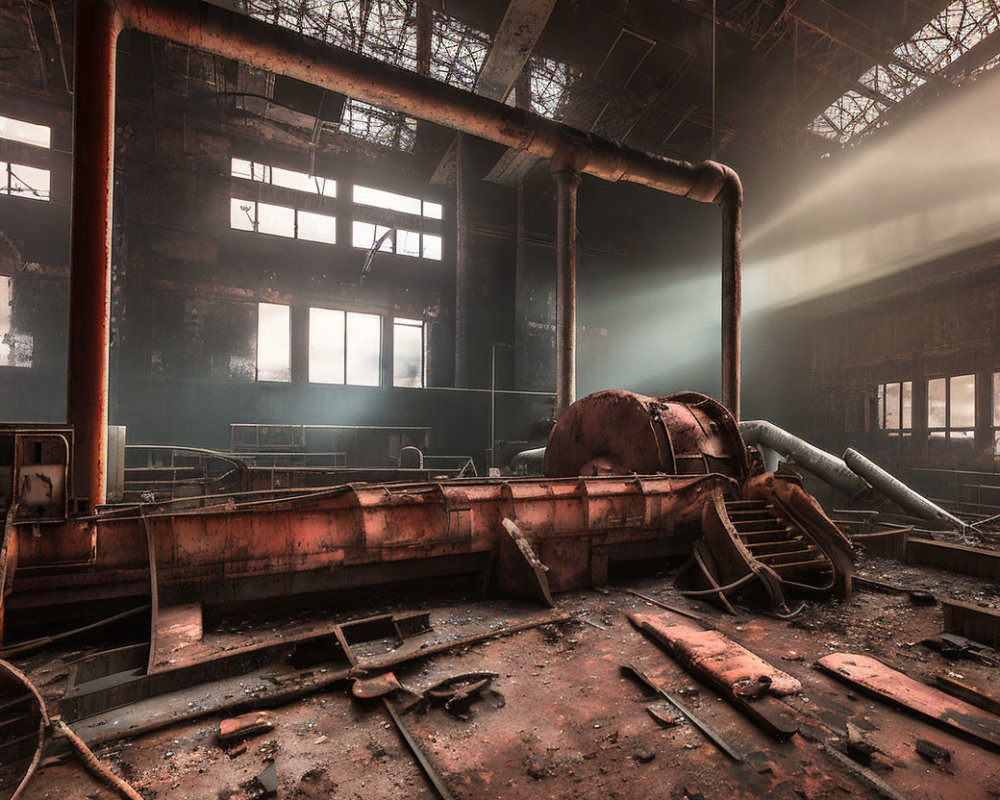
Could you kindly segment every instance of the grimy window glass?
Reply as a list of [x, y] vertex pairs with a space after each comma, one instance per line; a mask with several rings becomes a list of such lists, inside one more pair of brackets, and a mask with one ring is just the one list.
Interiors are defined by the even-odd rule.
[[381, 358], [381, 325], [382, 319], [379, 315], [349, 312], [346, 315], [346, 383], [354, 385], [371, 386], [380, 386]]
[[928, 427], [932, 432], [936, 429], [943, 430], [947, 428], [947, 382], [945, 378], [936, 378], [928, 381], [927, 404], [927, 413]]
[[975, 374], [970, 374], [950, 377], [950, 388], [949, 407], [950, 413], [949, 428], [954, 429], [975, 428]]
[[258, 303], [257, 362], [257, 381], [289, 382], [291, 378], [290, 359], [290, 307], [285, 305]]
[[345, 315], [343, 311], [323, 308], [310, 308], [309, 337], [309, 380], [314, 383], [343, 384], [345, 380]]
[[393, 385], [397, 387], [409, 387], [420, 388], [425, 385], [425, 358], [424, 325], [422, 321], [402, 318], [396, 318], [394, 322], [393, 343]]

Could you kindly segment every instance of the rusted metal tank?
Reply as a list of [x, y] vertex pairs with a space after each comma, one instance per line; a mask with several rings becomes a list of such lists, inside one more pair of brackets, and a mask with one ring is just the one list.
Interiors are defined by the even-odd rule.
[[652, 397], [621, 390], [596, 392], [578, 400], [567, 409], [553, 429], [545, 453], [544, 472], [547, 477], [591, 476], [621, 474], [657, 474], [682, 475], [718, 473], [742, 481], [749, 473], [746, 448], [733, 415], [716, 400], [697, 392], [682, 392], [663, 397]]

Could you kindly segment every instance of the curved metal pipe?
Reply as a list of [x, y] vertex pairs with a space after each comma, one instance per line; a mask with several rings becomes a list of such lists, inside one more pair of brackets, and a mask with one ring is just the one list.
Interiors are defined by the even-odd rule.
[[870, 492], [871, 487], [841, 459], [825, 451], [765, 420], [740, 421], [740, 431], [747, 445], [762, 445], [775, 451], [783, 456], [794, 458], [798, 465], [848, 495], [853, 496]]
[[960, 530], [966, 530], [968, 524], [935, 504], [906, 485], [853, 448], [846, 448], [843, 458], [849, 468], [865, 479], [882, 494], [904, 509], [923, 519], [940, 522], [945, 522], [956, 526]]
[[653, 156], [579, 131], [534, 114], [249, 17], [199, 0], [77, 0], [76, 113], [74, 117], [74, 174], [72, 196], [71, 310], [68, 397], [68, 420], [75, 425], [77, 453], [74, 478], [78, 492], [95, 506], [104, 502], [106, 481], [104, 450], [107, 434], [107, 333], [109, 324], [112, 146], [114, 135], [114, 70], [117, 35], [122, 28], [132, 28], [209, 53], [292, 78], [544, 158], [573, 164], [575, 170], [612, 182], [627, 181], [701, 202], [718, 204], [722, 211], [722, 401], [738, 420], [740, 411], [741, 222], [743, 195], [741, 181], [734, 169], [710, 160], [697, 164]]
[[541, 475], [544, 471], [544, 460], [546, 447], [541, 447], [522, 451], [514, 455], [510, 462], [509, 467], [510, 471], [515, 474], [536, 474]]

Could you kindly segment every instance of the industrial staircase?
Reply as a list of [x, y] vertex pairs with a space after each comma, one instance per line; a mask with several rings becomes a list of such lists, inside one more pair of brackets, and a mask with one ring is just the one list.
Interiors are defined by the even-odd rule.
[[744, 545], [754, 560], [774, 571], [784, 582], [803, 583], [817, 588], [828, 585], [834, 569], [831, 559], [791, 521], [786, 521], [773, 504], [760, 500], [729, 500], [725, 502], [725, 511], [736, 533], [736, 539]]

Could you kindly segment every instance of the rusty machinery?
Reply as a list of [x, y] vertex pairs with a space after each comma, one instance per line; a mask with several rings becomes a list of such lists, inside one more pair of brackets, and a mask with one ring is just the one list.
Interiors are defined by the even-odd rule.
[[[695, 392], [652, 398], [621, 391], [599, 393], [576, 401], [553, 429], [545, 457], [545, 478], [346, 485], [302, 492], [230, 494], [207, 502], [203, 508], [178, 508], [170, 504], [106, 506], [87, 516], [67, 515], [65, 494], [73, 440], [63, 428], [11, 433], [15, 444], [7, 449], [12, 492], [4, 527], [3, 593], [9, 625], [90, 615], [152, 598], [153, 609], [196, 600], [207, 606], [475, 573], [497, 563], [497, 584], [505, 591], [524, 593], [524, 581], [501, 551], [512, 543], [504, 519], [512, 522], [520, 537], [515, 543], [547, 568], [545, 579], [553, 592], [604, 584], [613, 564], [684, 554], [694, 559], [682, 582], [684, 590], [727, 606], [737, 594], [782, 610], [788, 594], [849, 590], [850, 563], [848, 542], [792, 476], [754, 472], [735, 420], [721, 404]], [[37, 483], [51, 473], [53, 501], [37, 504]], [[43, 457], [55, 462], [41, 470], [36, 462]]]

